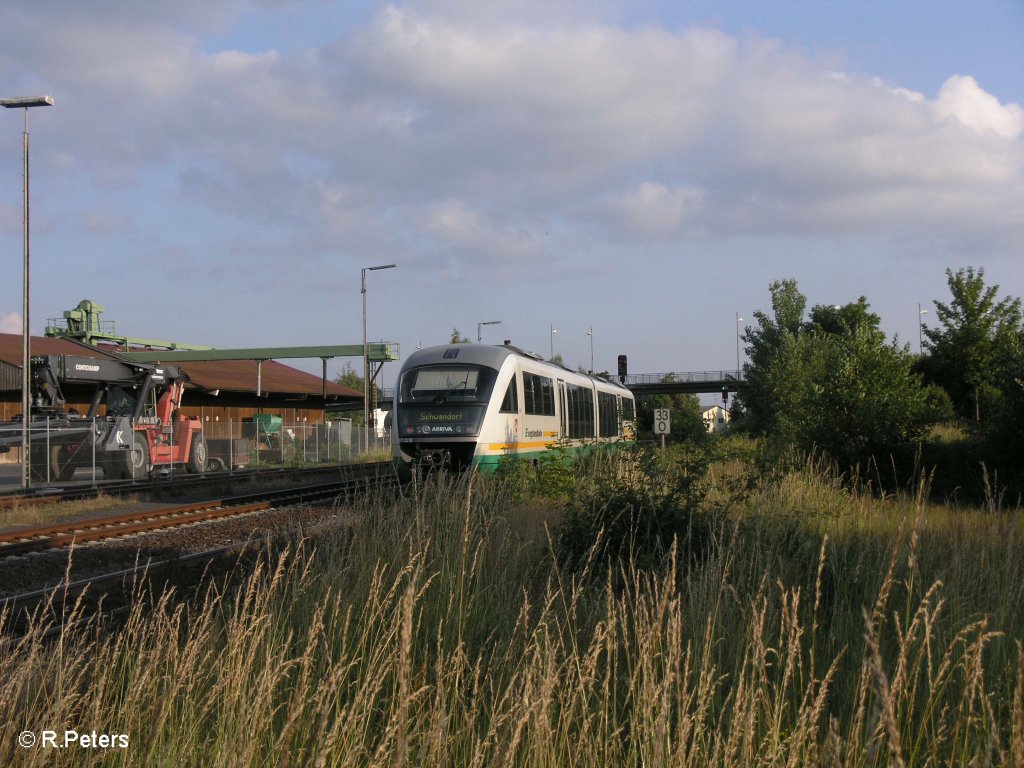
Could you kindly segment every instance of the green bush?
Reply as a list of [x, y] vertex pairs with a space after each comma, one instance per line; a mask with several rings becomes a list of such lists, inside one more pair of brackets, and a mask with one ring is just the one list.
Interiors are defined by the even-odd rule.
[[705, 480], [709, 457], [706, 449], [680, 445], [662, 451], [649, 444], [642, 444], [590, 465], [586, 481], [577, 485], [556, 537], [556, 556], [563, 565], [576, 568], [593, 561], [601, 565], [630, 562], [642, 568], [656, 566], [677, 541], [691, 552], [702, 550], [707, 538], [707, 523], [698, 511], [707, 491]]
[[496, 476], [506, 488], [513, 498], [519, 499], [531, 493], [550, 499], [563, 499], [570, 495], [576, 481], [577, 471], [576, 466], [580, 459], [575, 458], [566, 443], [561, 443], [542, 454], [535, 460], [524, 459], [512, 454], [502, 457], [498, 465]]

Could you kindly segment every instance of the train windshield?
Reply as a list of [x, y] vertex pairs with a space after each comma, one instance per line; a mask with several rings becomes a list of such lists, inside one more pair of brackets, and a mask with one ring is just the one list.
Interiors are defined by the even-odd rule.
[[498, 372], [491, 368], [476, 366], [439, 366], [426, 366], [406, 371], [402, 376], [400, 388], [400, 402], [418, 404], [440, 404], [462, 402], [488, 402]]

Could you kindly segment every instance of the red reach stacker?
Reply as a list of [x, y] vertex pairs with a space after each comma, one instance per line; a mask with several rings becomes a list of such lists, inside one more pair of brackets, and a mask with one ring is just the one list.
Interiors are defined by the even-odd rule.
[[[206, 471], [207, 449], [200, 420], [178, 414], [187, 375], [176, 366], [147, 364], [71, 355], [51, 355], [31, 358], [30, 471], [33, 480], [69, 480], [79, 467], [99, 467], [107, 479], [139, 479], [154, 471], [181, 467], [194, 474]], [[68, 411], [63, 388], [70, 384], [95, 385], [87, 414]], [[16, 422], [0, 423], [0, 453], [20, 443], [20, 424]]]

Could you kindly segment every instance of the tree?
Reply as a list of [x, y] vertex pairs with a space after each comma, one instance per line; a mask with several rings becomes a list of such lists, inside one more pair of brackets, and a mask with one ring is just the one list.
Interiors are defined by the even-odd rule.
[[[364, 380], [354, 368], [350, 362], [346, 362], [344, 367], [334, 378], [334, 382], [359, 392], [363, 392], [363, 384]], [[361, 407], [358, 411], [353, 411], [345, 418], [351, 418], [353, 424], [360, 427], [363, 423], [364, 415]]]
[[781, 388], [783, 397], [779, 403], [780, 435], [804, 449], [819, 448], [841, 462], [852, 465], [873, 457], [883, 457], [921, 438], [925, 431], [927, 411], [924, 391], [919, 380], [911, 371], [912, 359], [908, 347], [884, 343], [872, 327], [860, 327], [847, 334], [815, 332], [802, 334], [787, 346], [776, 375], [787, 380]]
[[1019, 494], [1024, 492], [1023, 483], [1019, 479], [1024, 468], [1024, 334], [1017, 334], [1015, 339], [1010, 342], [1006, 351], [1007, 359], [999, 385], [1002, 396], [998, 404], [995, 415], [988, 426], [986, 437], [988, 456], [993, 465], [1004, 470], [1003, 478], [1010, 478], [1011, 489]]
[[870, 311], [866, 297], [861, 296], [857, 301], [844, 306], [830, 305], [817, 305], [811, 310], [808, 322], [802, 326], [804, 330], [844, 336], [851, 335], [860, 330], [874, 334], [879, 342], [884, 342], [885, 336], [879, 327], [881, 321], [878, 315]]
[[754, 316], [757, 326], [747, 328], [742, 338], [745, 343], [748, 360], [743, 366], [744, 380], [739, 387], [737, 397], [745, 414], [747, 428], [755, 432], [771, 433], [774, 429], [775, 410], [769, 400], [773, 385], [767, 378], [772, 360], [777, 356], [785, 340], [799, 334], [807, 299], [797, 290], [797, 283], [793, 279], [771, 282], [770, 289], [774, 318], [756, 310]]
[[883, 456], [922, 437], [929, 413], [919, 378], [912, 371], [909, 347], [886, 342], [878, 316], [870, 311], [865, 297], [842, 307], [818, 305], [811, 310], [808, 321], [801, 319], [806, 302], [793, 280], [772, 283], [773, 319], [760, 312], [754, 314], [759, 324], [745, 333], [749, 358], [738, 395], [749, 428], [805, 450], [820, 449], [847, 465], [863, 462], [872, 456]]
[[346, 362], [344, 368], [334, 377], [334, 382], [338, 384], [360, 392], [363, 390], [363, 377], [355, 370], [350, 362]]
[[949, 304], [935, 302], [936, 316], [941, 326], [924, 329], [925, 347], [929, 354], [920, 364], [926, 379], [943, 387], [949, 393], [958, 412], [979, 422], [983, 415], [984, 393], [991, 392], [998, 398], [1015, 342], [1021, 335], [1021, 299], [1008, 297], [998, 300], [999, 285], [985, 286], [983, 268], [966, 267], [954, 272], [947, 268], [946, 274], [952, 300]]
[[471, 341], [469, 338], [462, 336], [460, 331], [457, 327], [453, 328], [450, 340], [450, 343], [454, 344], [471, 343]]

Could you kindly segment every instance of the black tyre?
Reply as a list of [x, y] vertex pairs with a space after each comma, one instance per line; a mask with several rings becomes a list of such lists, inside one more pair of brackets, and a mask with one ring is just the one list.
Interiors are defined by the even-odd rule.
[[138, 433], [133, 433], [131, 450], [125, 452], [122, 474], [123, 479], [141, 479], [146, 476], [149, 459], [148, 444], [144, 436]]
[[196, 434], [192, 438], [188, 462], [186, 468], [189, 473], [196, 474], [202, 474], [206, 471], [208, 459], [208, 450], [206, 442], [202, 434]]
[[56, 480], [61, 481], [67, 481], [71, 479], [76, 470], [75, 455], [66, 445], [52, 450], [53, 457], [52, 466], [52, 473]]

